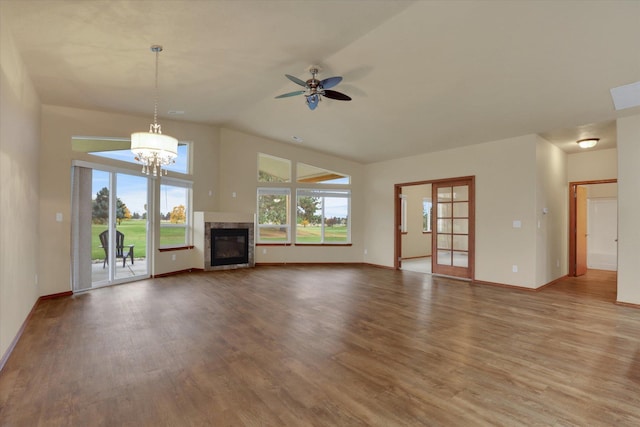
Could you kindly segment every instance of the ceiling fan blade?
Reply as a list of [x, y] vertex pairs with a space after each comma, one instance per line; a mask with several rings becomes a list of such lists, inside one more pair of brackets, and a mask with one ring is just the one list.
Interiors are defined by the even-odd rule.
[[296, 77], [291, 75], [285, 74], [286, 77], [293, 82], [301, 86], [306, 87], [307, 87], [306, 82]]
[[341, 82], [343, 78], [339, 76], [335, 76], [337, 77], [333, 77], [325, 79], [320, 82], [320, 84], [324, 89], [328, 89], [333, 87], [337, 85]]
[[324, 92], [324, 96], [331, 99], [345, 101], [350, 101], [352, 98], [340, 92], [335, 91], [331, 90], [325, 90]]
[[284, 98], [299, 95], [300, 95], [306, 92], [303, 90], [298, 90], [300, 91], [296, 91], [288, 93], [283, 94], [275, 97], [276, 99], [280, 98]]

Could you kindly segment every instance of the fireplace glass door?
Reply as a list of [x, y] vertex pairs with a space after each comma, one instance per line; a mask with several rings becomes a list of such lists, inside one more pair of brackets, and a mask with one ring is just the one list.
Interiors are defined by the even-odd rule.
[[211, 266], [246, 264], [249, 262], [248, 254], [249, 242], [249, 230], [241, 228], [211, 228]]

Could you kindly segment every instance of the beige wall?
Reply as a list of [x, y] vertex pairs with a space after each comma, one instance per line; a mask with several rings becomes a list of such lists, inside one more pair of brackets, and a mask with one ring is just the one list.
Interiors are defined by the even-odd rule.
[[[362, 165], [349, 161], [307, 149], [227, 129], [221, 129], [221, 137], [219, 175], [221, 192], [220, 197], [220, 210], [227, 212], [255, 213], [257, 202], [257, 154], [262, 153], [291, 160], [293, 166], [298, 162], [350, 175], [352, 183], [349, 187], [352, 191], [351, 209], [352, 229], [352, 246], [259, 246], [256, 251], [256, 263], [311, 262], [362, 262], [363, 244], [363, 199], [365, 195], [362, 174]], [[295, 185], [293, 185], [292, 198], [295, 198]], [[308, 183], [299, 187], [310, 187]]]
[[0, 208], [0, 284], [0, 361], [7, 351], [39, 295], [37, 282], [38, 246], [38, 229], [39, 175], [38, 163], [40, 107], [39, 100], [5, 24], [0, 1]]
[[640, 210], [640, 170], [638, 163], [640, 156], [640, 115], [618, 119], [617, 124], [618, 168], [618, 288], [617, 300], [622, 302], [640, 304], [640, 227], [638, 218]]
[[[45, 105], [42, 109], [42, 141], [40, 161], [41, 177], [40, 228], [47, 231], [41, 234], [39, 249], [41, 278], [40, 294], [46, 295], [70, 290], [71, 183], [71, 165], [73, 160], [81, 160], [111, 164], [132, 170], [136, 174], [140, 173], [140, 167], [134, 164], [125, 167], [119, 162], [111, 161], [71, 150], [71, 137], [76, 136], [90, 136], [129, 137], [132, 132], [147, 129], [151, 118], [101, 112], [71, 108]], [[216, 169], [218, 162], [218, 129], [209, 126], [165, 120], [161, 120], [164, 132], [181, 140], [193, 142], [193, 209], [207, 211], [217, 209], [216, 199], [218, 186]], [[150, 267], [153, 275], [193, 268], [192, 250], [158, 253], [157, 246], [159, 227], [157, 223], [152, 229], [155, 237], [154, 257], [155, 263]], [[62, 213], [64, 221], [56, 223], [55, 216], [57, 212]], [[156, 195], [160, 189], [154, 180]], [[170, 258], [173, 254], [177, 255], [175, 262]], [[212, 196], [208, 195], [209, 190], [213, 190]]]
[[[395, 184], [472, 175], [476, 176], [476, 245], [475, 278], [479, 280], [534, 288], [538, 285], [536, 255], [536, 184], [536, 157], [538, 138], [535, 134], [472, 146], [365, 165], [365, 230], [377, 230], [365, 233], [365, 248], [369, 252], [365, 257], [365, 262], [393, 267], [393, 240], [394, 230], [393, 193]], [[513, 228], [513, 220], [520, 220], [523, 228]], [[518, 273], [512, 273], [512, 265], [518, 265]]]
[[402, 248], [401, 252], [402, 258], [426, 257], [431, 255], [431, 233], [423, 233], [423, 198], [427, 197], [431, 199], [431, 184], [404, 186], [402, 189], [402, 194], [407, 197], [407, 232], [402, 235]]
[[606, 150], [587, 151], [568, 155], [568, 168], [567, 172], [568, 176], [568, 182], [575, 182], [595, 180], [615, 179], [618, 175], [617, 164], [617, 149], [608, 149]]
[[536, 287], [546, 284], [568, 273], [567, 251], [568, 247], [568, 194], [567, 171], [567, 155], [556, 146], [543, 139], [538, 137], [536, 148], [536, 225]]

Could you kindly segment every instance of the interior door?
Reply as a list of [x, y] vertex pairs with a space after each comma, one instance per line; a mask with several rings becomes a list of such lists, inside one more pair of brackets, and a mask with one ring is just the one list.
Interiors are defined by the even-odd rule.
[[473, 279], [474, 249], [474, 184], [473, 177], [455, 179], [435, 182], [432, 186], [432, 198], [435, 206], [433, 218], [432, 259], [432, 273], [437, 274]]
[[587, 270], [587, 189], [583, 186], [577, 186], [575, 194], [576, 200], [576, 276], [580, 276], [586, 274]]

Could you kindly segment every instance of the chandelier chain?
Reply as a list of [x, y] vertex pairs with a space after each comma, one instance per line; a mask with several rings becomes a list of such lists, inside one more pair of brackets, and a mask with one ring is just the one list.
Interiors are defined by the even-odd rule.
[[157, 114], [159, 98], [158, 89], [158, 79], [159, 71], [158, 73], [159, 55], [160, 49], [155, 49], [155, 82], [154, 93], [155, 91], [154, 98], [154, 128], [159, 131], [159, 128], [157, 122]]

